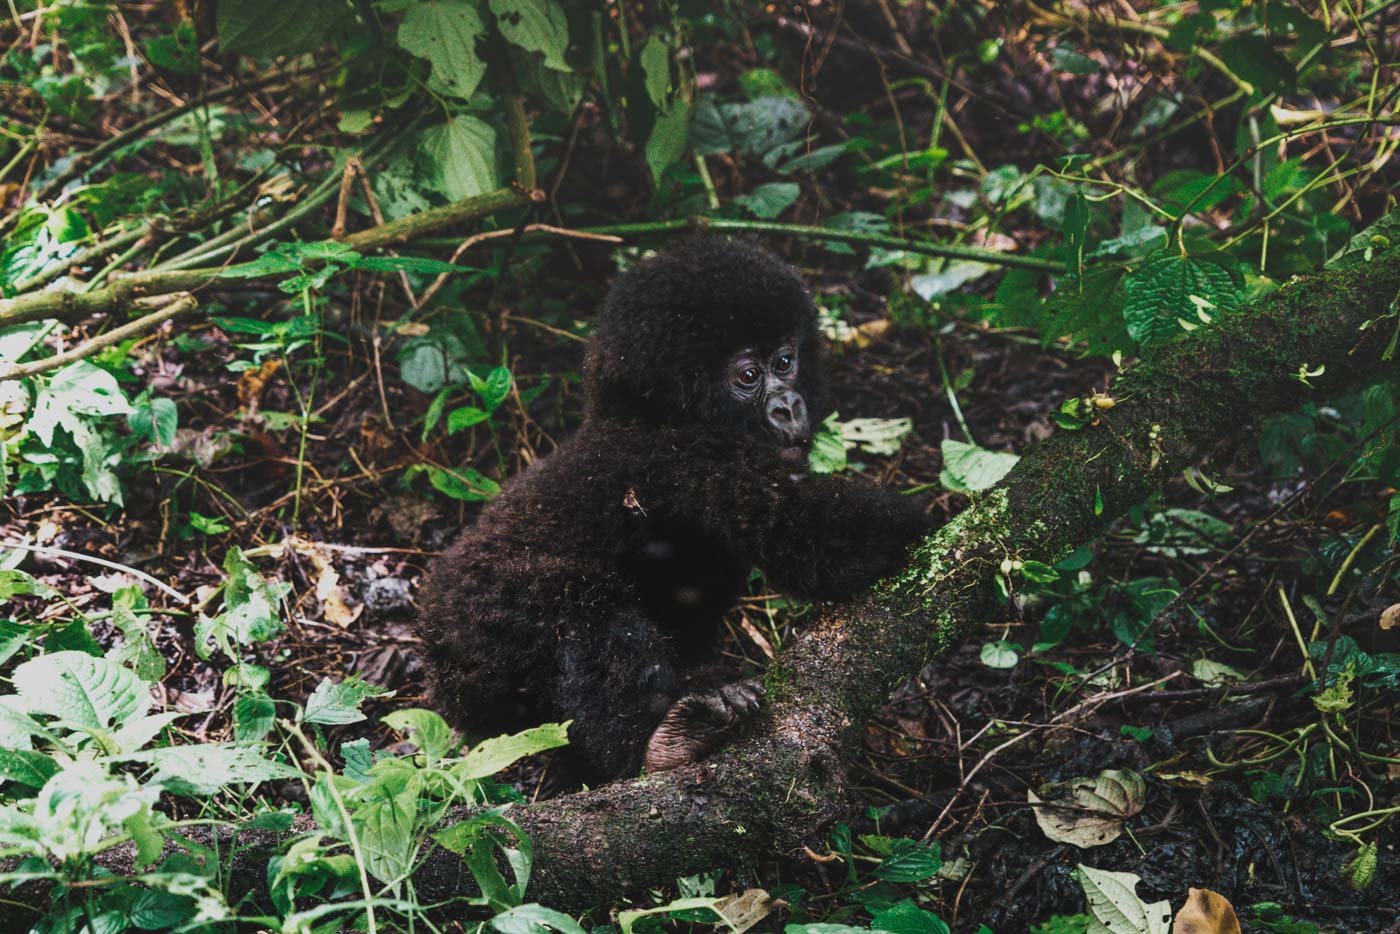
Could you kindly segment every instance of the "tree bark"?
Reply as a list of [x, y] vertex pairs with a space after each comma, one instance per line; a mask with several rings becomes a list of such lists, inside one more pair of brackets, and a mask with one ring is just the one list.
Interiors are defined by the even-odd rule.
[[[766, 677], [771, 707], [747, 738], [703, 763], [509, 810], [509, 815], [532, 837], [536, 869], [527, 897], [559, 909], [579, 909], [619, 899], [631, 890], [796, 849], [845, 813], [848, 791], [845, 767], [867, 719], [895, 687], [976, 626], [1008, 614], [994, 584], [1004, 558], [1053, 563], [1106, 530], [1116, 518], [1256, 417], [1294, 409], [1308, 399], [1324, 398], [1389, 364], [1385, 350], [1398, 324], [1391, 306], [1400, 290], [1400, 248], [1361, 264], [1300, 279], [1162, 350], [1124, 375], [1112, 391], [1116, 402], [1093, 427], [1060, 432], [1026, 455], [1002, 482], [916, 549], [908, 568], [853, 602], [828, 607], [775, 659]], [[413, 880], [424, 903], [472, 893], [472, 880], [456, 855], [435, 848]], [[256, 845], [233, 860], [233, 891], [258, 893], [265, 884], [266, 854]], [[115, 851], [100, 861], [119, 873], [131, 854]], [[1305, 382], [1296, 375], [1303, 366], [1327, 370]], [[239, 842], [274, 841], [244, 834]]]

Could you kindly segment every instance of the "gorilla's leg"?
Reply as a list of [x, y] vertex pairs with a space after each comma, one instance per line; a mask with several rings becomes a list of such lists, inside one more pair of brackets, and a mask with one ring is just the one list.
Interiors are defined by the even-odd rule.
[[584, 768], [594, 778], [614, 779], [639, 773], [648, 738], [682, 691], [682, 680], [676, 669], [669, 644], [658, 628], [638, 609], [628, 608], [614, 612], [610, 618], [579, 621], [565, 628], [559, 649], [559, 676], [554, 685], [553, 707], [558, 718], [571, 720], [570, 745], [580, 752]]

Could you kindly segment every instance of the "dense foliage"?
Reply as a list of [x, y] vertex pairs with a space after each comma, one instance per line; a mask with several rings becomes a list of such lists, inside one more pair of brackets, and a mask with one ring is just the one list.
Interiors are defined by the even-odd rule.
[[[0, 907], [7, 931], [444, 929], [456, 922], [516, 932], [776, 925], [796, 934], [853, 931], [1163, 932], [1192, 884], [1226, 891], [1248, 930], [1378, 931], [1397, 922], [1400, 869], [1392, 844], [1400, 808], [1399, 382], [1392, 371], [1354, 374], [1351, 390], [1265, 420], [1056, 566], [1007, 557], [1000, 579], [1008, 610], [968, 650], [933, 665], [876, 720], [862, 761], [863, 806], [825, 840], [757, 867], [722, 867], [580, 919], [531, 900], [532, 845], [511, 819], [511, 805], [551, 792], [547, 751], [566, 741], [554, 723], [510, 737], [458, 737], [422, 703], [405, 620], [422, 558], [578, 421], [578, 345], [608, 275], [663, 238], [696, 229], [768, 236], [813, 277], [842, 405], [819, 436], [811, 466], [894, 483], [949, 516], [1004, 477], [1028, 442], [1111, 422], [1116, 372], [1315, 269], [1368, 263], [1400, 245], [1393, 153], [1400, 147], [1400, 6], [1389, 0], [1016, 3], [471, 0], [205, 0], [185, 3], [13, 0], [0, 25], [0, 735]], [[812, 608], [772, 597], [759, 577], [733, 618], [729, 654], [752, 666], [772, 657]], [[436, 846], [460, 854], [476, 890], [444, 905], [419, 902], [412, 871]], [[274, 839], [276, 854], [251, 886], [233, 870], [240, 853]], [[1323, 371], [1307, 358], [1281, 361], [1304, 388]], [[1400, 343], [1400, 304], [1368, 326]]]

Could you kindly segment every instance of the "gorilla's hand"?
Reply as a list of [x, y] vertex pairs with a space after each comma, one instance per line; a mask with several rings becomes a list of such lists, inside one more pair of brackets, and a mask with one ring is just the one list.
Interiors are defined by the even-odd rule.
[[672, 705], [648, 741], [644, 765], [648, 772], [669, 770], [701, 759], [741, 725], [755, 716], [763, 708], [764, 692], [759, 682], [751, 680], [723, 684], [711, 689], [684, 695]]

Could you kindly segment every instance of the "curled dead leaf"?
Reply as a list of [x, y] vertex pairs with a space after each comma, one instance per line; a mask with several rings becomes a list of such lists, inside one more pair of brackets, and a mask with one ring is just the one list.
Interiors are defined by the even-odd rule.
[[1145, 802], [1146, 788], [1141, 776], [1130, 770], [1105, 770], [1094, 778], [1085, 777], [1045, 786], [1042, 790], [1051, 800], [1043, 799], [1028, 789], [1028, 800], [1033, 806], [1038, 825], [1050, 840], [1086, 848], [1110, 843], [1121, 834], [1124, 821], [1140, 812]]
[[1175, 916], [1171, 930], [1173, 934], [1241, 934], [1241, 927], [1231, 903], [1221, 895], [1210, 889], [1189, 888], [1188, 900]]
[[240, 402], [252, 412], [256, 412], [260, 404], [268, 382], [280, 369], [282, 362], [280, 358], [269, 357], [257, 368], [243, 371], [238, 378], [237, 393]]
[[1400, 629], [1400, 602], [1389, 606], [1381, 613], [1380, 620], [1380, 628], [1383, 630], [1391, 630]]

